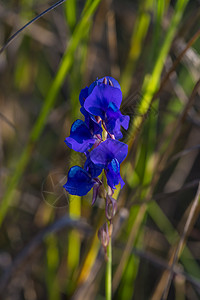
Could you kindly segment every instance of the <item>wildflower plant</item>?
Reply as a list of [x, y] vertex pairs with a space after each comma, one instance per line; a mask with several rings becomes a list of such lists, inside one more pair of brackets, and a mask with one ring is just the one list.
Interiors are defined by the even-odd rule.
[[[79, 97], [81, 107], [80, 110], [84, 117], [84, 121], [79, 119], [74, 122], [71, 127], [70, 136], [65, 139], [65, 142], [69, 148], [85, 154], [86, 160], [83, 168], [79, 166], [74, 166], [69, 170], [68, 179], [64, 187], [72, 195], [84, 196], [93, 188], [92, 206], [95, 202], [98, 195], [105, 199], [105, 215], [108, 221], [99, 229], [98, 236], [103, 246], [106, 254], [107, 247], [111, 245], [112, 221], [117, 209], [117, 201], [112, 197], [117, 185], [120, 184], [121, 188], [125, 185], [120, 174], [120, 165], [127, 155], [128, 151], [128, 146], [119, 140], [123, 137], [121, 130], [121, 126], [127, 130], [129, 125], [129, 116], [122, 115], [120, 108], [122, 100], [122, 93], [119, 83], [112, 77], [107, 76], [96, 80], [88, 87], [81, 90]], [[106, 256], [108, 261], [111, 258]], [[106, 177], [106, 184], [104, 179]], [[99, 177], [101, 174], [101, 180]], [[108, 229], [108, 223], [110, 225]]]

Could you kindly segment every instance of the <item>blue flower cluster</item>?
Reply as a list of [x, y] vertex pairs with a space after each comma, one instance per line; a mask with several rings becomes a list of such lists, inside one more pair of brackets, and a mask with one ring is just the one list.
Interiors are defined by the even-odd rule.
[[107, 183], [111, 190], [115, 189], [115, 186], [120, 183], [123, 188], [124, 183], [120, 175], [120, 165], [127, 155], [128, 150], [128, 146], [120, 141], [119, 141], [123, 136], [121, 132], [121, 125], [124, 129], [128, 129], [129, 121], [129, 116], [122, 115], [120, 111], [120, 107], [122, 100], [122, 93], [119, 83], [111, 77], [107, 76], [93, 82], [89, 87], [82, 89], [79, 98], [81, 106], [80, 112], [84, 115], [85, 121], [79, 119], [74, 122], [71, 127], [70, 136], [65, 139], [67, 146], [76, 151], [84, 153], [86, 156], [86, 161], [84, 167], [74, 166], [69, 170], [68, 176], [68, 180], [64, 187], [71, 195], [85, 196], [93, 187], [93, 203], [95, 202], [99, 189], [102, 183], [98, 176], [104, 171], [107, 179]]

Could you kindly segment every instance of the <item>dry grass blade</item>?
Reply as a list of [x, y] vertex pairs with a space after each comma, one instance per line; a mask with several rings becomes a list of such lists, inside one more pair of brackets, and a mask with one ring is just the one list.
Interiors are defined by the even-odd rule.
[[145, 260], [146, 260], [158, 268], [166, 269], [167, 270], [171, 270], [173, 273], [174, 274], [182, 277], [189, 282], [195, 286], [199, 289], [200, 289], [200, 282], [186, 273], [187, 272], [183, 272], [182, 268], [179, 266], [175, 265], [173, 269], [174, 270], [172, 270], [167, 262], [161, 258], [149, 252], [140, 250], [140, 249], [133, 248], [132, 253]]
[[14, 130], [16, 134], [18, 134], [17, 131], [16, 127], [5, 115], [0, 112], [0, 118], [8, 125]]
[[195, 42], [199, 37], [200, 35], [200, 28], [189, 41], [184, 49], [179, 55], [168, 72], [167, 73], [162, 81], [159, 89], [155, 94], [153, 97], [153, 99], [156, 99], [169, 79], [171, 75], [175, 70], [183, 57], [188, 50]]
[[164, 292], [163, 293], [162, 300], [166, 300], [168, 295], [173, 276], [173, 271], [174, 267], [180, 256], [184, 247], [187, 238], [192, 228], [195, 223], [200, 211], [200, 182], [198, 188], [198, 189], [193, 203], [191, 209], [181, 237], [177, 247], [173, 258], [172, 263], [170, 270], [170, 272], [168, 276], [167, 281]]
[[183, 123], [186, 117], [188, 112], [192, 105], [193, 104], [196, 93], [197, 93], [200, 86], [200, 78], [195, 85], [191, 94], [186, 105], [177, 121], [175, 122], [172, 134], [173, 134], [172, 138], [171, 138], [167, 148], [164, 153], [158, 161], [157, 166], [155, 169], [155, 174], [152, 180], [152, 182], [151, 187], [152, 185], [151, 191], [148, 195], [148, 199], [151, 199], [153, 188], [154, 190], [155, 184], [156, 184], [161, 172], [164, 168], [166, 164], [168, 159], [172, 152], [176, 143], [176, 141], [180, 133], [182, 127], [181, 126]]
[[[174, 270], [176, 267], [176, 263], [180, 256], [184, 248], [185, 243], [186, 239], [196, 220], [199, 214], [200, 208], [200, 201], [199, 197], [200, 193], [200, 185], [199, 183], [195, 199], [191, 206], [190, 211], [188, 214], [188, 216], [186, 224], [184, 227], [183, 233], [181, 237], [180, 238], [178, 245], [176, 249], [173, 246], [170, 250], [169, 270], [171, 271], [166, 270], [163, 274], [157, 286], [151, 299], [152, 300], [158, 300], [163, 299], [161, 300], [167, 299], [162, 297], [163, 294], [164, 296], [164, 290], [168, 295], [168, 292], [174, 272]], [[180, 222], [181, 225], [184, 221], [185, 217], [184, 215]], [[166, 282], [168, 283], [169, 281], [169, 285], [167, 288]]]
[[190, 148], [186, 149], [185, 149], [182, 151], [181, 151], [175, 155], [170, 159], [170, 162], [173, 162], [179, 158], [190, 153], [192, 151], [194, 151], [200, 149], [200, 145], [197, 145]]

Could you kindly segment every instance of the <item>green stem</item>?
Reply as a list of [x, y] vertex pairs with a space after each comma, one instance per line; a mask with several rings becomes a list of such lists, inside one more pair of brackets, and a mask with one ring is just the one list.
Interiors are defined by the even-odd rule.
[[110, 236], [110, 240], [107, 249], [107, 258], [106, 271], [105, 284], [106, 300], [111, 300], [112, 298], [112, 240]]

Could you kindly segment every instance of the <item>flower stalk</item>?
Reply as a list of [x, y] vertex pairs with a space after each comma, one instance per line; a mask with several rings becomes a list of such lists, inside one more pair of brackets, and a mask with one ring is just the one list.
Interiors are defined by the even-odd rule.
[[[106, 300], [111, 300], [112, 298], [112, 238], [110, 235], [109, 243], [107, 247], [107, 257], [106, 268], [105, 285], [105, 290]], [[110, 228], [113, 225], [109, 225], [109, 230]]]

